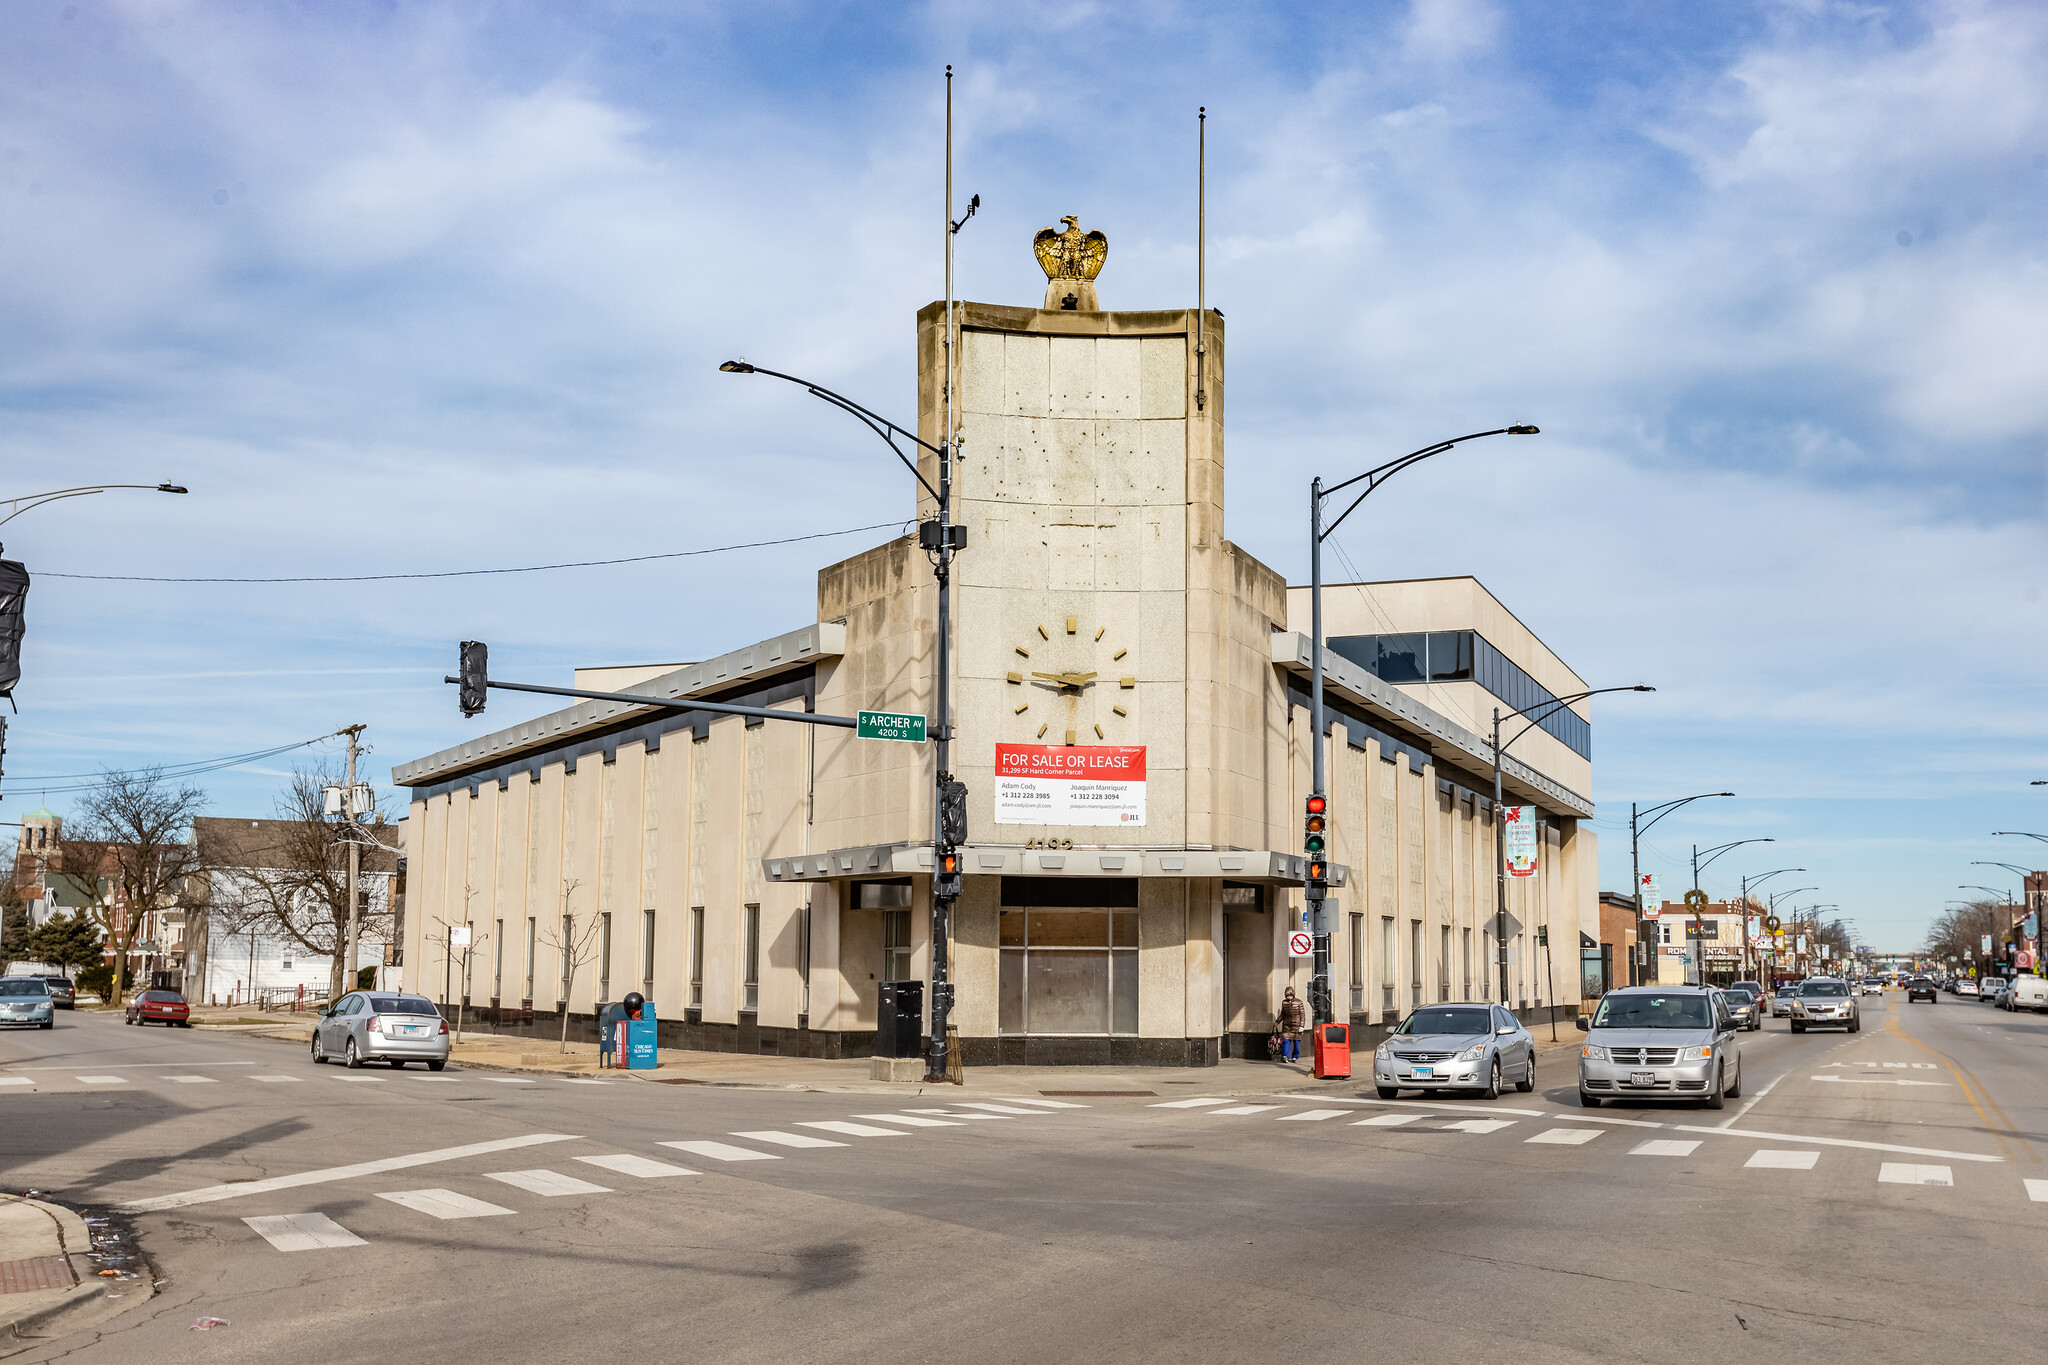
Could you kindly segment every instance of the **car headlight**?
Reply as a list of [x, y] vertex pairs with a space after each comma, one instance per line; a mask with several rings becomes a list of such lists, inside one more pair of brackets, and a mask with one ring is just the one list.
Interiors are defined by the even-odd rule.
[[1685, 1048], [1681, 1053], [1680, 1060], [1690, 1062], [1710, 1059], [1714, 1053], [1711, 1045], [1692, 1047]]
[[1389, 1046], [1386, 1042], [1382, 1042], [1375, 1050], [1375, 1059], [1381, 1061], [1385, 1061], [1391, 1058], [1391, 1052]]
[[1582, 1046], [1582, 1057], [1591, 1060], [1606, 1061], [1610, 1060], [1609, 1051], [1605, 1046], [1587, 1044]]
[[1475, 1061], [1481, 1059], [1486, 1054], [1487, 1046], [1486, 1042], [1481, 1042], [1457, 1054], [1456, 1060], [1463, 1061]]

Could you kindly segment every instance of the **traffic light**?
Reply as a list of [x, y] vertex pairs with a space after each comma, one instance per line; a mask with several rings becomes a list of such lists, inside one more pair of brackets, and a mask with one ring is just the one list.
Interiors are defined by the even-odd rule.
[[940, 840], [943, 848], [951, 849], [968, 841], [966, 802], [967, 789], [964, 783], [948, 777], [939, 786], [940, 816]]
[[0, 560], [0, 698], [9, 698], [21, 675], [20, 657], [25, 628], [25, 597], [31, 580], [23, 564], [16, 561]]
[[1311, 899], [1323, 899], [1328, 890], [1327, 838], [1327, 798], [1320, 793], [1307, 797], [1306, 805], [1304, 839], [1306, 895]]
[[963, 886], [960, 855], [955, 851], [948, 850], [940, 853], [937, 858], [933, 889], [933, 896], [943, 898], [956, 898], [962, 894]]
[[473, 717], [485, 709], [487, 693], [487, 644], [479, 641], [463, 641], [460, 646], [459, 679], [459, 704], [464, 717]]

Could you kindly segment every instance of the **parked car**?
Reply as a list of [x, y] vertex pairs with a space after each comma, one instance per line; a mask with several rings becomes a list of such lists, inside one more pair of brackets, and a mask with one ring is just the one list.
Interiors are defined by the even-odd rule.
[[1782, 983], [1773, 998], [1772, 1009], [1772, 1017], [1791, 1017], [1793, 1003], [1798, 995], [1800, 982]]
[[2003, 1007], [2003, 996], [2010, 990], [2008, 979], [2001, 977], [1988, 977], [1980, 985], [1979, 996], [1981, 1002]]
[[1953, 992], [1960, 997], [1976, 998], [1979, 994], [1979, 985], [1975, 980], [1964, 978], [1958, 978], [1953, 986]]
[[2011, 991], [2006, 1000], [2006, 1008], [2016, 1012], [2022, 1008], [2040, 1012], [2048, 1012], [2048, 978], [2037, 976], [2021, 976], [2013, 980]]
[[142, 1025], [158, 1021], [170, 1027], [190, 1028], [189, 1007], [178, 992], [166, 989], [150, 989], [142, 992], [129, 1001], [124, 1013], [124, 1023], [131, 1025]]
[[439, 1072], [445, 1067], [451, 1045], [446, 1024], [434, 1003], [420, 996], [374, 991], [350, 992], [314, 1021], [310, 1053], [316, 1065], [335, 1058], [353, 1070], [372, 1060], [383, 1060], [396, 1070], [412, 1060], [425, 1061], [431, 1071]]
[[55, 1006], [44, 977], [8, 977], [0, 979], [0, 1024], [12, 1027], [28, 1027], [53, 1028]]
[[63, 1009], [74, 1009], [76, 1001], [75, 984], [70, 980], [61, 976], [45, 976], [44, 979], [56, 1008]]
[[1739, 1097], [1741, 1084], [1740, 1054], [1734, 1040], [1736, 1025], [1719, 991], [1698, 987], [1633, 987], [1608, 992], [1591, 1017], [1579, 1016], [1578, 1025], [1587, 1035], [1579, 1062], [1579, 1094], [1583, 1107], [1598, 1108], [1605, 1098], [1623, 1096], [1662, 1099], [1694, 1099], [1715, 1110], [1724, 1107], [1725, 1098]]
[[1839, 979], [1816, 978], [1803, 981], [1800, 993], [1793, 1003], [1790, 1026], [1794, 1033], [1802, 1033], [1813, 1027], [1841, 1027], [1852, 1033], [1860, 1031], [1860, 1006], [1848, 983]]
[[1511, 1080], [1522, 1093], [1534, 1090], [1534, 1039], [1503, 1006], [1482, 1003], [1464, 1003], [1420, 1007], [1412, 1012], [1374, 1053], [1374, 1072], [1377, 1094], [1384, 1099], [1394, 1099], [1401, 1089], [1476, 1091], [1490, 1100], [1500, 1094], [1504, 1081]]
[[1762, 1027], [1764, 1007], [1760, 993], [1754, 993], [1747, 987], [1739, 983], [1724, 989], [1723, 993], [1729, 1012], [1739, 1028], [1754, 1031]]
[[1930, 1003], [1936, 1002], [1938, 991], [1936, 983], [1930, 977], [1914, 977], [1906, 988], [1909, 1004], [1924, 997]]

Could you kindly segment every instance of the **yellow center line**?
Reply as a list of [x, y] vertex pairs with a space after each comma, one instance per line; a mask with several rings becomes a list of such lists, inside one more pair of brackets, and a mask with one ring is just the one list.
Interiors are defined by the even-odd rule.
[[[1945, 1054], [1915, 1038], [1900, 1025], [1898, 1017], [1898, 1001], [1892, 1000], [1885, 1028], [1905, 1041], [1940, 1061], [1954, 1077], [1988, 1132], [2008, 1159], [2013, 1159], [2013, 1150], [1978, 1100], [1978, 1094], [1982, 1092], [1984, 1101], [1996, 1110], [2007, 1129], [2017, 1134], [2017, 1128], [1975, 1077]], [[2025, 1159], [2039, 1165], [2041, 1158], [2030, 1143], [2026, 1145]]]

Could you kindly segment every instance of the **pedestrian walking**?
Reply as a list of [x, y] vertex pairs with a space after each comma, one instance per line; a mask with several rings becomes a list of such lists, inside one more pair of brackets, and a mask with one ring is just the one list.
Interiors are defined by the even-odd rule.
[[1301, 1035], [1307, 1024], [1307, 1011], [1305, 1002], [1299, 998], [1293, 987], [1287, 987], [1275, 1021], [1275, 1032], [1281, 1043], [1277, 1060], [1299, 1061]]

